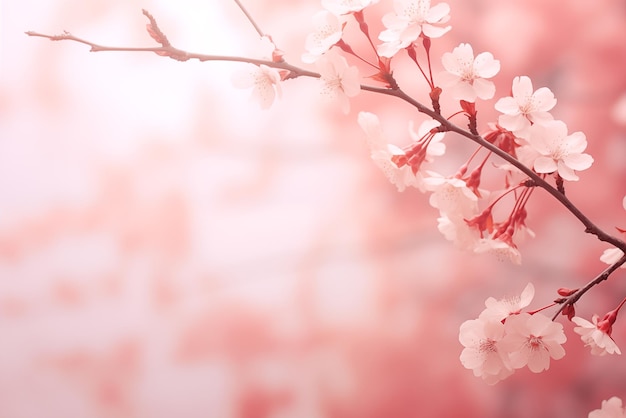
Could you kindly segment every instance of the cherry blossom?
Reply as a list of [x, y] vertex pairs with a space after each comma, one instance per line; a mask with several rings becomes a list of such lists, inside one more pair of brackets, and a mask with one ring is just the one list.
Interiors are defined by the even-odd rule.
[[358, 116], [358, 123], [365, 132], [367, 137], [367, 142], [371, 153], [371, 157], [375, 163], [383, 172], [390, 182], [397, 186], [398, 191], [403, 191], [407, 187], [411, 186], [421, 188], [421, 177], [417, 177], [413, 172], [410, 166], [406, 165], [399, 167], [391, 160], [401, 157], [407, 158], [403, 150], [387, 141], [384, 137], [378, 117], [374, 114], [367, 112], [360, 112]]
[[478, 98], [485, 100], [493, 97], [495, 93], [495, 84], [487, 79], [496, 75], [500, 69], [500, 62], [494, 59], [493, 55], [488, 52], [484, 52], [478, 55], [474, 58], [473, 50], [470, 44], [462, 43], [451, 52], [443, 53], [442, 62], [446, 72], [440, 74], [440, 78], [441, 86], [449, 89], [452, 95], [456, 99], [463, 100], [469, 102], [474, 102]]
[[303, 54], [301, 58], [304, 63], [313, 63], [321, 56], [326, 53], [329, 49], [341, 40], [344, 23], [342, 24], [337, 16], [325, 10], [316, 13], [313, 17], [313, 22], [315, 27], [315, 31], [307, 36], [305, 43], [305, 48], [308, 52]]
[[425, 160], [428, 162], [432, 161], [433, 157], [437, 156], [441, 156], [445, 154], [446, 146], [442, 141], [445, 135], [444, 131], [432, 134], [432, 130], [440, 126], [440, 123], [431, 119], [422, 122], [418, 128], [417, 132], [414, 131], [414, 122], [410, 120], [409, 129], [409, 133], [412, 139], [416, 142], [420, 142], [424, 138], [428, 137], [428, 145], [426, 149], [426, 153]]
[[350, 13], [359, 12], [369, 6], [373, 4], [378, 3], [379, 0], [322, 0], [322, 6], [327, 10], [336, 15], [342, 15]]
[[530, 134], [527, 139], [532, 150], [536, 151], [536, 158], [533, 159], [532, 168], [538, 173], [543, 173], [548, 174], [556, 171], [564, 180], [573, 181], [580, 180], [575, 172], [587, 169], [592, 165], [593, 159], [590, 155], [583, 153], [587, 146], [587, 142], [584, 133], [578, 132], [568, 135], [566, 124], [562, 121], [555, 120], [533, 125], [530, 129]]
[[529, 282], [519, 295], [503, 298], [498, 300], [490, 296], [485, 302], [486, 309], [480, 314], [479, 318], [485, 320], [492, 320], [501, 321], [505, 319], [509, 316], [518, 314], [531, 303], [535, 293], [534, 285]]
[[524, 76], [514, 78], [512, 86], [512, 97], [505, 97], [498, 100], [495, 105], [495, 109], [504, 114], [497, 119], [500, 126], [512, 132], [519, 132], [530, 127], [532, 123], [544, 122], [553, 119], [552, 115], [548, 112], [556, 105], [556, 99], [550, 89], [545, 86], [533, 92], [533, 86], [529, 77]]
[[323, 84], [321, 94], [329, 100], [338, 100], [342, 110], [346, 115], [349, 111], [350, 105], [348, 98], [356, 96], [360, 91], [359, 73], [357, 67], [349, 67], [345, 58], [339, 54], [329, 53], [322, 57], [316, 62], [317, 68], [321, 76], [320, 78]]
[[463, 217], [444, 214], [437, 219], [438, 225], [438, 229], [444, 236], [447, 240], [451, 241], [459, 248], [465, 250], [474, 250], [480, 238], [477, 231], [469, 226]]
[[508, 261], [521, 266], [521, 254], [518, 249], [511, 245], [511, 244], [499, 239], [487, 238], [483, 238], [475, 245], [474, 252], [477, 253], [488, 253], [494, 255], [500, 261]]
[[231, 77], [231, 82], [235, 87], [244, 89], [252, 87], [252, 93], [251, 98], [259, 102], [262, 109], [268, 109], [273, 102], [276, 96], [281, 97], [281, 91], [280, 86], [281, 76], [280, 71], [262, 64], [258, 66], [253, 64], [248, 64], [245, 69], [241, 69], [233, 73]]
[[602, 324], [602, 320], [599, 325], [598, 319], [599, 315], [592, 315], [592, 323], [580, 317], [573, 317], [571, 320], [579, 326], [573, 330], [581, 336], [581, 338], [585, 345], [591, 347], [591, 354], [593, 355], [602, 356], [608, 354], [621, 354], [620, 349]]
[[457, 216], [467, 219], [474, 217], [478, 212], [478, 199], [472, 190], [468, 188], [466, 183], [461, 179], [454, 177], [445, 177], [435, 172], [428, 171], [424, 181], [424, 185], [427, 190], [432, 192], [429, 199], [429, 203], [443, 214], [453, 217]]
[[504, 379], [512, 374], [514, 370], [509, 366], [508, 354], [499, 348], [499, 342], [504, 338], [505, 332], [505, 327], [501, 322], [497, 321], [476, 319], [466, 321], [460, 326], [459, 339], [460, 343], [465, 347], [460, 356], [460, 360], [464, 367], [468, 369], [472, 369], [475, 376], [480, 377], [488, 384], [494, 384]]
[[440, 3], [430, 8], [430, 0], [394, 0], [394, 11], [383, 16], [383, 24], [387, 29], [380, 33], [379, 38], [384, 43], [378, 46], [378, 51], [381, 56], [390, 58], [400, 50], [407, 47], [417, 40], [422, 34], [427, 37], [432, 38], [437, 38], [442, 36], [452, 28], [450, 26], [442, 27], [433, 25], [439, 25], [445, 23], [449, 20], [450, 6], [446, 3]]
[[613, 397], [608, 400], [602, 401], [601, 409], [594, 410], [589, 413], [588, 418], [626, 418], [626, 412], [622, 405], [622, 400], [617, 397]]
[[562, 346], [566, 339], [562, 324], [553, 321], [548, 317], [540, 313], [531, 314], [524, 313], [507, 317], [505, 324], [505, 336], [501, 342], [501, 348], [508, 352], [511, 366], [516, 369], [526, 366], [533, 372], [537, 373], [549, 369], [550, 358], [557, 360], [565, 356], [565, 351]]

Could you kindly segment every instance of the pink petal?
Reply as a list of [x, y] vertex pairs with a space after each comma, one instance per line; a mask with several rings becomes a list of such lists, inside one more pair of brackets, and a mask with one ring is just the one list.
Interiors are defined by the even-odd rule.
[[517, 101], [512, 97], [505, 97], [500, 99], [496, 102], [494, 106], [496, 110], [502, 113], [509, 115], [516, 115], [520, 113], [519, 105]]
[[[513, 81], [512, 88], [512, 92], [513, 96], [519, 101], [524, 98], [530, 98], [533, 94], [533, 88], [532, 83], [530, 78], [526, 76], [519, 77], [515, 77]], [[521, 100], [522, 103], [526, 100]]]
[[582, 153], [586, 149], [587, 145], [586, 137], [584, 133], [580, 132], [576, 132], [567, 137], [567, 141], [568, 151], [571, 153]]
[[557, 100], [554, 95], [550, 89], [546, 87], [542, 87], [532, 94], [533, 101], [535, 105], [536, 111], [548, 111], [552, 109], [556, 104]]
[[579, 177], [575, 174], [574, 170], [570, 168], [563, 163], [563, 161], [559, 160], [557, 164], [558, 168], [558, 173], [564, 180], [571, 181], [578, 181]]
[[474, 79], [473, 86], [474, 90], [477, 97], [484, 100], [491, 99], [495, 94], [496, 88], [494, 83], [490, 81], [486, 80], [482, 78]]
[[421, 28], [424, 34], [430, 38], [438, 38], [442, 36], [446, 33], [451, 30], [451, 26], [441, 27], [433, 26], [429, 24], [423, 24]]
[[555, 161], [551, 158], [543, 156], [539, 156], [534, 162], [533, 169], [538, 173], [552, 173], [558, 169], [557, 165]]
[[450, 6], [446, 3], [438, 3], [438, 4], [430, 8], [430, 10], [426, 13], [425, 18], [426, 22], [431, 23], [437, 23], [441, 22], [442, 23], [448, 19], [444, 19], [450, 14]]
[[497, 60], [495, 60], [492, 54], [488, 52], [483, 52], [475, 58], [473, 67], [475, 71], [480, 77], [485, 78], [490, 78], [496, 75], [500, 70], [500, 62]]
[[530, 126], [530, 122], [522, 115], [500, 115], [498, 120], [498, 124], [502, 127], [510, 131], [514, 132], [519, 130], [524, 129]]
[[564, 163], [571, 169], [579, 171], [587, 169], [591, 166], [594, 160], [590, 155], [586, 154], [571, 154], [563, 157]]

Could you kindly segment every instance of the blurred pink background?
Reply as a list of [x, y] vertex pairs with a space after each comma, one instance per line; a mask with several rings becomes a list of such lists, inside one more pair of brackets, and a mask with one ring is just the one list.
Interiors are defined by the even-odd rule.
[[[316, 80], [306, 79], [284, 82], [283, 97], [266, 112], [248, 100], [250, 92], [230, 87], [230, 73], [240, 67], [235, 63], [177, 62], [147, 53], [90, 53], [85, 45], [26, 37], [27, 29], [55, 35], [63, 30], [104, 45], [151, 46], [141, 9], [149, 9], [174, 45], [193, 52], [255, 56], [256, 34], [232, 1], [26, 1], [1, 4], [0, 84], [0, 418], [142, 417], [225, 418], [583, 417], [613, 395], [626, 399], [626, 366], [620, 357], [591, 357], [567, 323], [566, 357], [538, 376], [523, 369], [494, 387], [487, 386], [459, 363], [458, 325], [482, 311], [484, 299], [519, 293], [530, 280], [538, 288], [533, 308], [550, 303], [558, 287], [580, 287], [605, 267], [597, 259], [606, 246], [585, 233], [574, 218], [544, 193], [534, 193], [528, 221], [538, 237], [522, 245], [523, 265], [518, 267], [457, 251], [436, 231], [436, 212], [416, 190], [398, 193], [371, 161], [356, 116], [361, 109], [377, 113], [388, 135], [408, 143], [407, 121], [425, 119], [403, 103], [362, 91], [346, 116], [319, 99]], [[537, 87], [550, 86], [559, 100], [553, 113], [574, 131], [585, 131], [595, 163], [566, 193], [607, 232], [626, 225], [621, 202], [626, 192], [626, 112], [614, 111], [626, 88], [626, 5], [623, 1], [565, 2], [554, 0], [450, 0], [453, 31], [433, 44], [435, 56], [469, 41], [476, 52], [491, 51], [502, 64], [496, 97], [507, 95], [514, 75], [529, 75]], [[248, 1], [250, 12], [297, 66], [319, 1]], [[623, 270], [578, 303], [578, 313], [586, 317], [612, 309], [626, 293]], [[406, 57], [396, 59], [399, 84], [424, 101], [424, 86]], [[474, 148], [462, 139], [448, 135], [449, 155], [441, 169], [452, 171]], [[392, 6], [383, 0], [366, 13], [374, 35], [381, 30], [380, 16]], [[481, 130], [495, 117], [492, 100], [478, 105]], [[612, 335], [626, 349], [626, 326], [619, 320]]]

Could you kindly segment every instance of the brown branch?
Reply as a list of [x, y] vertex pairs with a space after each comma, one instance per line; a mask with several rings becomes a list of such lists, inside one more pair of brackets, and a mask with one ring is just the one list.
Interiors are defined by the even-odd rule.
[[618, 268], [626, 263], [626, 251], [625, 254], [616, 262], [611, 265], [596, 277], [588, 283], [583, 287], [570, 296], [563, 300], [559, 301], [562, 305], [560, 307], [554, 315], [552, 320], [555, 320], [564, 309], [569, 306], [573, 306], [584, 294], [596, 285], [608, 279], [609, 276]]
[[150, 52], [179, 61], [186, 61], [191, 59], [195, 59], [202, 62], [209, 61], [223, 61], [251, 63], [257, 65], [266, 65], [274, 68], [288, 70], [291, 74], [286, 78], [295, 78], [301, 76], [319, 78], [321, 74], [282, 62], [276, 62], [268, 60], [231, 56], [203, 54], [190, 52], [173, 47], [172, 45], [156, 47], [128, 47], [106, 46], [94, 43], [75, 36], [68, 32], [64, 32], [60, 35], [47, 35], [32, 31], [25, 32], [28, 36], [41, 37], [49, 39], [53, 41], [61, 41], [66, 40], [80, 43], [90, 46], [90, 52]]

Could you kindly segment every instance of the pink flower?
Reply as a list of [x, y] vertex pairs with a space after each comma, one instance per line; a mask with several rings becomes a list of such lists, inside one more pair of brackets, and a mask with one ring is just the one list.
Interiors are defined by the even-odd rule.
[[510, 367], [507, 353], [502, 351], [499, 347], [499, 342], [504, 338], [505, 327], [500, 321], [486, 321], [478, 319], [465, 321], [460, 327], [459, 340], [464, 347], [460, 357], [461, 362], [465, 368], [472, 369], [475, 376], [483, 378], [489, 384], [494, 384], [504, 379], [513, 373], [513, 369]]
[[602, 401], [601, 409], [594, 410], [589, 413], [588, 418], [626, 418], [626, 412], [622, 406], [622, 400], [617, 397], [613, 397], [608, 400]]
[[393, 56], [400, 50], [407, 47], [417, 40], [422, 33], [427, 37], [432, 38], [437, 38], [442, 36], [452, 28], [449, 26], [444, 27], [434, 26], [445, 23], [449, 20], [450, 6], [446, 3], [440, 3], [430, 8], [430, 0], [394, 0], [394, 12], [383, 15], [383, 23], [387, 29], [379, 34], [379, 39], [384, 42], [377, 48], [380, 55], [389, 58]]
[[397, 187], [398, 191], [402, 191], [407, 187], [411, 186], [421, 188], [421, 174], [418, 178], [413, 172], [409, 165], [404, 165], [400, 168], [392, 161], [401, 158], [407, 158], [403, 150], [387, 141], [384, 137], [378, 117], [374, 114], [367, 112], [360, 112], [358, 116], [358, 122], [361, 127], [366, 133], [368, 145], [371, 153], [371, 157], [375, 163], [383, 172], [388, 179]]
[[329, 49], [340, 41], [343, 33], [343, 26], [338, 17], [327, 11], [324, 10], [317, 13], [313, 16], [313, 22], [315, 26], [315, 31], [307, 36], [305, 43], [305, 48], [308, 52], [303, 54], [301, 58], [304, 63], [313, 63], [321, 56], [326, 53]]
[[447, 240], [451, 241], [459, 248], [463, 250], [474, 250], [479, 239], [479, 233], [468, 225], [464, 218], [459, 216], [450, 216], [443, 214], [437, 219], [438, 223], [438, 229], [444, 236]]
[[528, 283], [521, 293], [522, 294], [497, 300], [490, 296], [485, 302], [486, 309], [480, 314], [479, 318], [486, 320], [492, 320], [501, 321], [510, 316], [519, 314], [531, 303], [535, 293], [534, 287], [532, 283]]
[[534, 92], [530, 78], [526, 76], [514, 77], [512, 88], [513, 97], [505, 97], [498, 100], [495, 105], [495, 109], [504, 114], [499, 117], [498, 122], [500, 126], [512, 132], [516, 132], [521, 131], [530, 127], [532, 123], [542, 122], [552, 120], [552, 116], [549, 112], [556, 104], [556, 100], [549, 88], [543, 87]]
[[532, 372], [537, 373], [549, 369], [550, 358], [557, 360], [562, 358], [565, 354], [562, 344], [567, 340], [561, 324], [554, 322], [548, 317], [540, 313], [532, 315], [524, 313], [507, 317], [505, 324], [505, 336], [501, 342], [501, 348], [508, 352], [512, 368], [520, 368], [527, 366]]
[[424, 185], [427, 190], [433, 192], [430, 196], [429, 203], [434, 207], [440, 210], [441, 214], [444, 214], [451, 218], [460, 217], [466, 219], [470, 219], [478, 213], [478, 199], [472, 190], [468, 188], [466, 182], [455, 177], [446, 177], [431, 171], [427, 171], [428, 176], [424, 180]]
[[521, 266], [521, 254], [518, 249], [506, 242], [499, 239], [487, 238], [483, 238], [476, 244], [474, 251], [477, 253], [489, 253], [496, 256], [499, 261], [508, 261]]
[[573, 330], [581, 336], [581, 338], [585, 345], [591, 347], [591, 354], [593, 355], [602, 356], [608, 354], [621, 354], [619, 348], [611, 337], [598, 323], [598, 315], [592, 315], [592, 323], [580, 317], [573, 317], [571, 320], [579, 326]]
[[372, 4], [378, 3], [378, 0], [322, 0], [322, 6], [327, 10], [336, 15], [342, 15], [350, 13], [359, 12]]
[[339, 54], [333, 53], [328, 53], [320, 58], [317, 62], [317, 68], [321, 76], [321, 80], [323, 84], [321, 92], [323, 96], [331, 100], [339, 101], [342, 110], [346, 115], [349, 111], [350, 106], [348, 98], [356, 96], [360, 91], [359, 73], [357, 67], [349, 67], [345, 58]]
[[451, 93], [455, 99], [463, 100], [469, 102], [474, 102], [478, 98], [485, 100], [493, 97], [495, 93], [495, 86], [493, 82], [485, 80], [496, 75], [500, 69], [500, 62], [494, 59], [493, 55], [488, 52], [484, 52], [475, 57], [471, 45], [463, 43], [454, 49], [452, 53], [448, 52], [443, 54], [442, 62], [446, 72], [440, 74], [440, 80], [442, 87], [450, 89]]
[[270, 107], [276, 96], [281, 97], [280, 83], [281, 79], [280, 71], [262, 64], [259, 66], [252, 64], [248, 64], [245, 69], [242, 69], [232, 74], [231, 81], [236, 88], [248, 88], [252, 87], [252, 93], [251, 98], [259, 102], [262, 109], [266, 109]]
[[587, 145], [586, 137], [582, 132], [578, 132], [568, 135], [566, 125], [563, 121], [555, 120], [533, 125], [530, 129], [530, 134], [527, 139], [530, 146], [536, 153], [532, 167], [537, 173], [543, 173], [548, 174], [556, 171], [564, 180], [575, 181], [579, 179], [575, 172], [584, 170], [590, 167], [593, 162], [593, 158], [589, 155], [583, 153]]

